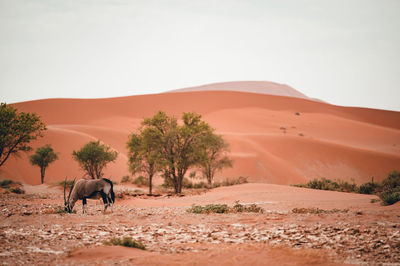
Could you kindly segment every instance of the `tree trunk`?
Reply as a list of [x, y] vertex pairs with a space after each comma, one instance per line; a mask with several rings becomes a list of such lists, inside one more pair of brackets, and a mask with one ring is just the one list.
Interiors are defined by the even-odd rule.
[[209, 167], [207, 170], [207, 178], [208, 184], [211, 189], [212, 186], [212, 175], [211, 170]]
[[41, 184], [45, 183], [44, 182], [45, 171], [45, 167], [41, 167]]
[[150, 174], [149, 177], [149, 195], [152, 195], [152, 182], [153, 174]]
[[178, 190], [177, 194], [181, 194], [182, 192], [182, 186], [183, 176], [178, 176], [178, 185], [177, 183], [178, 187], [177, 185]]

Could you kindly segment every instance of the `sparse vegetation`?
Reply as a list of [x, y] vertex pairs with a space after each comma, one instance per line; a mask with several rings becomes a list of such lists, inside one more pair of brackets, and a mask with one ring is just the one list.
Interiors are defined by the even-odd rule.
[[234, 179], [226, 179], [220, 184], [223, 186], [230, 186], [237, 185], [241, 184], [248, 183], [248, 179], [247, 177], [239, 176], [238, 178]]
[[204, 206], [194, 205], [186, 211], [190, 213], [200, 214], [221, 213], [229, 213], [248, 212], [263, 213], [264, 209], [260, 207], [255, 204], [251, 204], [247, 206], [239, 203], [237, 200], [233, 206], [234, 207], [230, 207], [226, 204], [209, 204]]
[[292, 186], [315, 189], [336, 191], [347, 192], [352, 192], [364, 194], [374, 194], [379, 196], [382, 201], [382, 205], [390, 205], [400, 201], [400, 171], [392, 171], [388, 176], [382, 183], [374, 182], [374, 179], [372, 177], [371, 181], [363, 184], [358, 187], [355, 182], [351, 183], [344, 181], [340, 181], [336, 182], [325, 178], [319, 179], [314, 179], [305, 184], [297, 184]]
[[380, 199], [372, 199], [371, 198], [370, 203], [375, 203], [380, 201]]
[[345, 192], [358, 192], [358, 188], [354, 181], [352, 182], [354, 183], [350, 183], [346, 181], [333, 181], [329, 179], [323, 178], [321, 179], [315, 179], [311, 180], [305, 184], [297, 184], [293, 186], [308, 188], [323, 190], [327, 190]]
[[131, 238], [133, 237], [128, 237], [118, 238], [114, 237], [109, 240], [104, 242], [104, 245], [118, 245], [127, 247], [136, 248], [140, 249], [145, 250], [145, 245], [140, 242], [133, 239]]
[[25, 191], [22, 189], [18, 187], [13, 187], [15, 188], [11, 188], [10, 190], [12, 193], [19, 194], [25, 194]]
[[346, 213], [350, 210], [348, 209], [337, 209], [327, 210], [316, 208], [296, 208], [292, 209], [292, 212], [298, 214], [324, 214], [341, 213]]
[[374, 182], [374, 179], [372, 178], [371, 182], [363, 183], [365, 184], [360, 185], [359, 189], [359, 193], [364, 194], [377, 194], [377, 193], [382, 191], [382, 184], [378, 183], [379, 182]]
[[142, 176], [140, 176], [136, 178], [131, 182], [134, 184], [140, 187], [149, 186], [149, 180], [146, 178]]
[[65, 180], [57, 182], [57, 185], [64, 187], [65, 184], [67, 188], [71, 188], [74, 182], [74, 180]]
[[126, 183], [131, 182], [131, 177], [128, 175], [126, 175], [122, 177], [121, 182], [122, 183]]
[[9, 188], [9, 185], [14, 183], [14, 181], [6, 179], [5, 180], [1, 180], [0, 183], [0, 187], [5, 188]]
[[8, 194], [9, 193], [21, 194], [25, 194], [25, 191], [21, 188], [22, 184], [20, 182], [16, 182], [12, 180], [5, 179], [0, 181], [0, 187], [4, 189], [6, 189], [4, 193]]
[[386, 191], [385, 191], [381, 193], [380, 192], [379, 196], [382, 201], [382, 204], [385, 205], [391, 205], [399, 201], [400, 201], [400, 192]]

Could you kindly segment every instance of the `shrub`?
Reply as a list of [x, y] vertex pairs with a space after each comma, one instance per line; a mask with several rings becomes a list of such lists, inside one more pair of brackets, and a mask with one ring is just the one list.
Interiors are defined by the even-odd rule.
[[205, 206], [200, 206], [194, 205], [189, 209], [186, 212], [199, 214], [220, 213], [229, 213], [248, 212], [263, 213], [264, 211], [265, 210], [255, 204], [252, 204], [248, 206], [243, 205], [238, 202], [240, 201], [236, 201], [233, 207], [230, 207], [226, 204], [209, 204]]
[[25, 191], [22, 189], [18, 187], [14, 187], [16, 188], [11, 188], [11, 192], [17, 194], [25, 194]]
[[142, 176], [138, 176], [140, 177], [135, 178], [132, 183], [140, 187], [143, 186], [148, 186], [149, 184], [149, 180], [146, 178]]
[[233, 209], [234, 212], [248, 212], [263, 213], [264, 211], [264, 209], [260, 207], [255, 204], [251, 204], [248, 206], [243, 205], [238, 202], [240, 201], [235, 201], [235, 204], [232, 209]]
[[356, 183], [352, 179], [352, 183], [350, 183], [346, 181], [338, 181], [339, 189], [339, 191], [344, 192], [354, 192], [358, 193], [359, 191], [359, 189]]
[[383, 192], [379, 194], [380, 199], [382, 200], [382, 204], [385, 205], [391, 205], [399, 201], [400, 201], [400, 192], [384, 191]]
[[185, 188], [193, 188], [193, 182], [188, 179], [189, 178], [184, 177], [182, 181], [182, 187]]
[[372, 182], [363, 183], [365, 184], [360, 185], [359, 189], [359, 193], [362, 194], [376, 194], [382, 187], [379, 183], [371, 181]]
[[209, 204], [205, 206], [199, 206], [193, 205], [189, 210], [188, 208], [187, 212], [199, 214], [220, 213], [225, 213], [229, 212], [229, 208], [227, 204]]
[[350, 210], [348, 209], [342, 209], [344, 210], [338, 209], [327, 210], [316, 208], [295, 208], [291, 210], [293, 211], [291, 212], [298, 214], [322, 214], [339, 213], [346, 213]]
[[385, 180], [384, 179], [382, 183], [383, 185], [383, 189], [385, 190], [389, 190], [391, 189], [396, 191], [400, 191], [400, 171], [392, 171]]
[[10, 184], [13, 184], [14, 182], [14, 181], [6, 179], [5, 180], [1, 180], [0, 182], [0, 186], [4, 188], [8, 188]]
[[337, 182], [327, 179], [323, 178], [320, 180], [316, 179], [312, 180], [307, 183], [308, 187], [315, 189], [326, 190], [332, 190], [336, 191], [339, 190], [339, 185]]
[[231, 186], [241, 184], [248, 183], [248, 179], [247, 177], [239, 176], [238, 178], [234, 179], [229, 179], [227, 178], [219, 185], [224, 186]]
[[74, 182], [73, 180], [62, 180], [64, 181], [60, 181], [56, 184], [63, 187], [64, 187], [65, 183], [66, 185], [67, 189], [69, 186], [69, 188], [72, 187], [72, 186]]
[[292, 186], [307, 188], [323, 190], [337, 191], [344, 192], [358, 192], [359, 188], [355, 183], [356, 182], [350, 183], [346, 181], [340, 181], [336, 182], [329, 179], [323, 178], [319, 179], [315, 179], [311, 180], [305, 184], [297, 184]]
[[197, 189], [201, 189], [208, 188], [208, 184], [202, 181], [198, 183], [194, 183], [193, 186], [193, 188]]
[[121, 182], [122, 183], [126, 183], [131, 181], [131, 179], [129, 175], [126, 175], [122, 177]]
[[145, 245], [135, 240], [130, 237], [123, 237], [122, 239], [120, 238], [113, 238], [109, 240], [104, 242], [105, 245], [118, 245], [128, 247], [136, 248], [140, 249], [145, 250]]

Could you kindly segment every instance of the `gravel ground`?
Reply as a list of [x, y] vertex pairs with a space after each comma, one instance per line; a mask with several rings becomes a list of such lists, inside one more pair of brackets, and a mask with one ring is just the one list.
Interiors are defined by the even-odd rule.
[[286, 211], [268, 211], [264, 213], [194, 214], [186, 212], [187, 207], [159, 207], [137, 208], [117, 204], [112, 212], [103, 214], [101, 204], [90, 205], [88, 214], [82, 214], [80, 207], [77, 214], [58, 214], [54, 212], [61, 204], [44, 203], [53, 197], [45, 197], [36, 195], [0, 195], [0, 258], [2, 265], [45, 264], [64, 264], [71, 251], [79, 248], [100, 245], [111, 238], [129, 236], [143, 243], [148, 251], [163, 254], [200, 251], [208, 249], [210, 245], [234, 245], [246, 243], [265, 243], [300, 249], [319, 249], [328, 251], [340, 261], [355, 264], [395, 264], [400, 262], [400, 220], [398, 216], [383, 215], [375, 220], [370, 217], [377, 213], [347, 212], [312, 214], [299, 214]]

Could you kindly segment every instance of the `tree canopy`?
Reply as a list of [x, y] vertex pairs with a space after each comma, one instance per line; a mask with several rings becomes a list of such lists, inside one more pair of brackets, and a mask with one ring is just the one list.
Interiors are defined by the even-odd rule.
[[107, 164], [116, 160], [118, 152], [112, 151], [110, 147], [100, 143], [100, 141], [91, 141], [82, 147], [80, 150], [76, 151], [74, 150], [72, 154], [74, 159], [78, 162], [81, 168], [93, 179], [100, 179], [103, 175], [103, 170]]
[[0, 168], [10, 156], [10, 155], [15, 154], [21, 151], [29, 151], [33, 149], [28, 145], [31, 141], [43, 136], [43, 133], [46, 129], [45, 124], [41, 121], [39, 116], [33, 113], [19, 112], [15, 108], [4, 103], [1, 103], [0, 108]]
[[224, 140], [221, 135], [211, 133], [207, 135], [203, 138], [203, 142], [200, 149], [202, 154], [199, 164], [200, 167], [204, 176], [207, 180], [210, 187], [217, 171], [220, 171], [225, 168], [233, 166], [233, 161], [226, 155], [229, 151], [229, 146]]
[[[176, 193], [181, 193], [182, 189], [182, 182], [185, 175], [190, 167], [200, 166], [202, 161], [206, 161], [207, 152], [205, 148], [215, 144], [206, 140], [214, 137], [214, 131], [209, 124], [201, 120], [201, 115], [194, 113], [183, 113], [180, 123], [175, 117], [169, 117], [164, 111], [159, 111], [151, 118], [144, 119], [138, 134], [132, 134], [127, 144], [130, 151], [130, 158], [129, 163], [132, 174], [141, 171], [153, 174], [157, 171], [162, 171], [163, 176], [168, 184], [173, 184]], [[218, 159], [220, 156], [213, 156]], [[153, 165], [154, 169], [150, 171]]]
[[35, 154], [31, 155], [30, 157], [30, 161], [32, 165], [36, 165], [39, 166], [41, 173], [41, 182], [43, 185], [45, 175], [45, 171], [49, 164], [53, 162], [58, 159], [58, 156], [54, 151], [51, 146], [51, 145], [47, 144], [47, 145], [37, 148]]
[[154, 129], [150, 128], [141, 128], [137, 134], [134, 133], [129, 136], [129, 139], [127, 144], [129, 161], [128, 160], [129, 169], [132, 174], [140, 173], [144, 173], [148, 175], [149, 183], [149, 194], [152, 194], [152, 180], [154, 175], [161, 170], [162, 160], [161, 155], [159, 152], [159, 148], [161, 144], [161, 140], [159, 134]]

